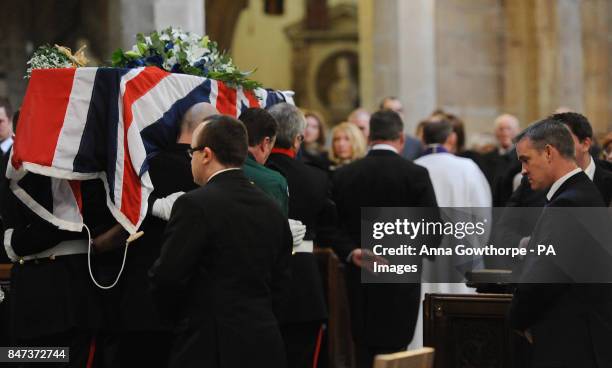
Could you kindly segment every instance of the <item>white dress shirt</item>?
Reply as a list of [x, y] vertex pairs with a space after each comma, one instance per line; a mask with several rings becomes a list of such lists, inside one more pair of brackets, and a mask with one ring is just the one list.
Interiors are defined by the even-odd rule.
[[591, 181], [593, 181], [596, 168], [594, 159], [590, 156], [590, 162], [588, 166], [584, 169], [584, 171]]
[[0, 145], [0, 150], [4, 153], [8, 152], [8, 151], [13, 144], [13, 140], [12, 137], [8, 137], [8, 138], [1, 142]]
[[388, 144], [380, 143], [382, 144], [376, 144], [372, 146], [370, 150], [387, 150], [392, 151], [396, 153], [398, 153], [397, 149], [394, 147]]

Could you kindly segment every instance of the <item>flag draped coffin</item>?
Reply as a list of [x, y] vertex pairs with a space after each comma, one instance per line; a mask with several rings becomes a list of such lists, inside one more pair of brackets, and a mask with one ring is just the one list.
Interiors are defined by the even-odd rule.
[[130, 233], [136, 232], [147, 212], [147, 199], [153, 188], [148, 173], [147, 159], [177, 140], [182, 116], [191, 106], [200, 102], [210, 102], [220, 113], [237, 117], [242, 110], [251, 107], [265, 107], [282, 102], [294, 103], [290, 93], [263, 89], [247, 90], [231, 87], [219, 81], [189, 75], [169, 73], [155, 67], [131, 69], [109, 68], [90, 68], [34, 70], [31, 77], [21, 110], [14, 144], [6, 175], [11, 181], [11, 188], [15, 195], [37, 214], [60, 228], [73, 231], [82, 231], [81, 201], [79, 181], [98, 178], [105, 184], [109, 209], [118, 222]]

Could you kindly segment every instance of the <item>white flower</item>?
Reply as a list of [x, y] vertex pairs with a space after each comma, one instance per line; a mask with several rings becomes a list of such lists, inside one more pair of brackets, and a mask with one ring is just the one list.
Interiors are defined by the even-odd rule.
[[188, 63], [193, 64], [194, 64], [204, 57], [204, 55], [208, 50], [196, 44], [194, 45], [190, 45], [185, 51], [187, 55], [187, 59]]
[[171, 70], [173, 66], [177, 63], [177, 58], [174, 56], [171, 57], [163, 61], [163, 68], [167, 70]]
[[165, 32], [161, 34], [159, 38], [162, 41], [169, 41], [171, 40], [170, 36], [166, 33]]
[[145, 36], [145, 44], [149, 46], [152, 45], [152, 41], [150, 36]]

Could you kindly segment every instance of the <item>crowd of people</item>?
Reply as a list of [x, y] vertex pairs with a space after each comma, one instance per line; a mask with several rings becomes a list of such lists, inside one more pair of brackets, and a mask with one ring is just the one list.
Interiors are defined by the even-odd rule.
[[[609, 137], [597, 148], [590, 123], [583, 115], [572, 112], [556, 113], [522, 132], [517, 118], [504, 113], [492, 123], [497, 144], [477, 150], [465, 150], [465, 125], [458, 116], [438, 109], [419, 124], [415, 136], [405, 133], [402, 105], [396, 97], [386, 97], [374, 114], [359, 108], [329, 131], [321, 114], [284, 103], [241, 111], [237, 119], [219, 114], [211, 104], [197, 103], [183, 116], [177, 142], [149, 160], [149, 174], [155, 189], [149, 198], [149, 212], [141, 228], [145, 235], [130, 245], [124, 273], [114, 289], [99, 289], [91, 282], [87, 265], [87, 234], [59, 230], [35, 214], [9, 190], [7, 180], [2, 180], [1, 204], [6, 260], [13, 263], [10, 293], [0, 307], [11, 316], [0, 345], [70, 347], [70, 367], [316, 367], [329, 316], [323, 284], [313, 250], [331, 247], [345, 266], [357, 367], [370, 368], [376, 355], [422, 346], [422, 302], [425, 292], [474, 292], [462, 284], [362, 284], [361, 271], [371, 269], [374, 256], [361, 247], [361, 207], [545, 207], [562, 197], [566, 186], [576, 181], [580, 191], [590, 191], [588, 205], [609, 206], [612, 199], [612, 178]], [[519, 286], [510, 316], [513, 327], [528, 339], [544, 341], [534, 355], [543, 364], [551, 363], [552, 347], [566, 336], [554, 324], [572, 322], [574, 338], [593, 341], [580, 343], [582, 357], [603, 361], [609, 358], [598, 342], [610, 336], [610, 311], [596, 316], [604, 323], [593, 336], [570, 316], [581, 307], [568, 305], [564, 312], [546, 317], [545, 325], [560, 333], [550, 334], [529, 312], [530, 308], [549, 309], [567, 289], [554, 288], [554, 298], [534, 301], [534, 295], [551, 289]], [[116, 274], [128, 234], [118, 225], [106, 207], [105, 190], [99, 179], [82, 182], [84, 220], [91, 230], [93, 257], [92, 271], [97, 280], [108, 281]], [[501, 217], [514, 232], [503, 235], [517, 247], [527, 245], [537, 219]], [[0, 144], [5, 169], [12, 138], [12, 111], [7, 101], [0, 101]], [[598, 293], [597, 305], [610, 305], [607, 291], [589, 289], [583, 293]], [[423, 268], [423, 274], [445, 272], [432, 264]], [[546, 193], [553, 186], [558, 194]]]

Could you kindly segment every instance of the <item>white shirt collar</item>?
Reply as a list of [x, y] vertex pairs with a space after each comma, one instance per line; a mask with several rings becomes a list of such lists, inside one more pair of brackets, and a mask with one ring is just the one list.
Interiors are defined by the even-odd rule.
[[1, 149], [3, 153], [5, 153], [9, 150], [13, 143], [13, 141], [12, 137], [8, 137], [8, 138], [1, 142], [0, 145], [0, 149]]
[[563, 176], [553, 183], [546, 196], [549, 202], [557, 190], [561, 187], [561, 185], [571, 177], [576, 174], [581, 172], [583, 170], [579, 168], [576, 168]]
[[593, 181], [596, 167], [594, 159], [590, 156], [589, 155], [590, 161], [590, 162], [588, 166], [584, 169], [584, 171], [591, 181]]
[[382, 144], [376, 144], [372, 146], [370, 150], [387, 150], [392, 151], [396, 153], [398, 153], [397, 149], [394, 147], [388, 144], [380, 143]]
[[228, 171], [235, 170], [239, 170], [242, 168], [236, 167], [234, 168], [229, 168], [220, 170], [211, 175], [208, 180], [207, 183], [211, 181], [210, 180], [219, 174]]

